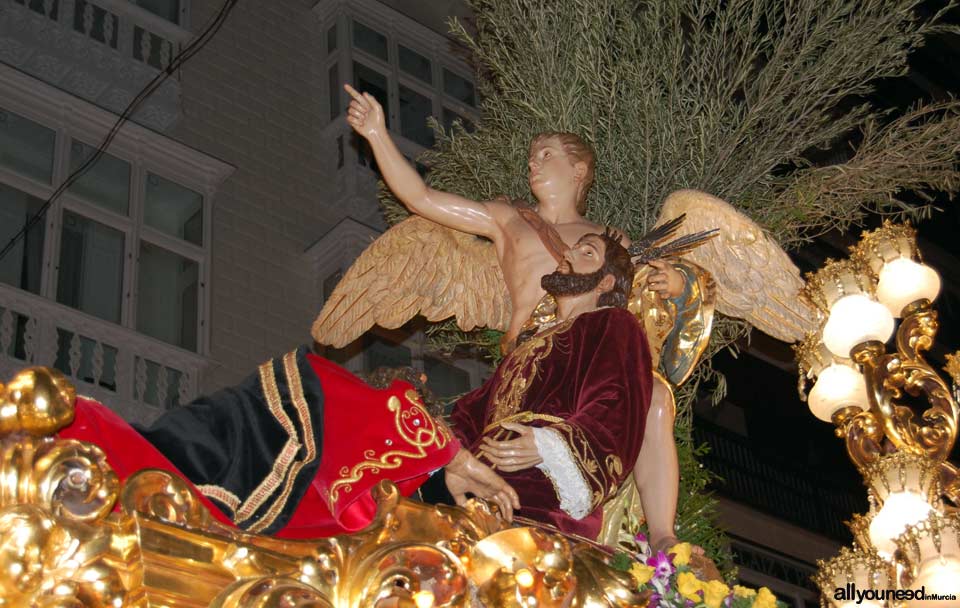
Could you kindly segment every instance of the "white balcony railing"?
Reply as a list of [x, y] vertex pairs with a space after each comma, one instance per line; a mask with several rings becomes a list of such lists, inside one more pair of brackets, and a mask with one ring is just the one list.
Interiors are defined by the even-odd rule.
[[7, 380], [21, 368], [29, 366], [57, 367], [75, 384], [78, 393], [101, 401], [132, 422], [149, 422], [165, 410], [193, 399], [199, 393], [201, 376], [208, 360], [201, 356], [158, 341], [126, 328], [99, 319], [24, 291], [0, 284], [0, 380]]
[[[161, 70], [166, 69], [184, 44], [193, 37], [190, 31], [157, 16], [126, 0], [7, 0], [0, 4], [0, 60], [44, 81], [115, 112], [121, 112], [141, 89]], [[172, 126], [180, 115], [179, 82], [174, 73], [134, 116], [134, 120], [160, 131]]]
[[13, 0], [27, 8], [85, 36], [116, 50], [124, 56], [150, 65], [158, 69], [166, 69], [172, 58], [192, 35], [189, 31], [159, 17], [125, 0]]

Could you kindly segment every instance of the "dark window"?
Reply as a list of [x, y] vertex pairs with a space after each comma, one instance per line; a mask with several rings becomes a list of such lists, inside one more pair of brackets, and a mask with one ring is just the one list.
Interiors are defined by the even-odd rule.
[[443, 69], [443, 88], [445, 93], [454, 99], [472, 106], [476, 106], [475, 92], [473, 83], [469, 80], [449, 70]]
[[[29, 230], [0, 261], [0, 282], [37, 294], [40, 294], [42, 262], [46, 222], [40, 219]], [[27, 221], [38, 213], [44, 201], [6, 185], [0, 182], [0, 247], [5, 247], [16, 234], [26, 225]]]
[[337, 50], [337, 28], [336, 23], [327, 30], [327, 50], [329, 54]]
[[338, 66], [336, 63], [329, 68], [328, 75], [329, 96], [330, 116], [330, 120], [333, 120], [340, 115], [341, 111], [340, 103], [341, 87], [341, 81], [339, 75]]
[[432, 70], [430, 60], [402, 45], [398, 45], [399, 65], [400, 70], [415, 77], [428, 84], [432, 84]]
[[388, 61], [387, 39], [386, 36], [366, 26], [359, 22], [353, 21], [353, 43], [355, 47], [368, 53], [384, 61]]
[[425, 147], [432, 147], [434, 143], [434, 135], [432, 129], [427, 125], [427, 120], [432, 113], [432, 100], [400, 84], [399, 89], [399, 106], [401, 135]]

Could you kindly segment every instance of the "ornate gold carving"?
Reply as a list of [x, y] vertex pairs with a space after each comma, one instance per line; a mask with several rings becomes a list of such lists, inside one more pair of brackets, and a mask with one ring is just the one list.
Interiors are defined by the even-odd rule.
[[128, 552], [119, 547], [128, 537], [118, 530], [68, 522], [53, 516], [44, 509], [29, 504], [4, 508], [0, 513], [0, 593], [5, 605], [22, 606], [79, 606], [101, 608], [143, 604], [142, 591], [132, 583], [139, 575], [134, 546]]
[[251, 580], [241, 580], [229, 587], [210, 604], [210, 608], [230, 608], [234, 607], [255, 608], [334, 608], [333, 604], [314, 588], [295, 579], [280, 577], [264, 577]]
[[5, 389], [0, 383], [0, 436], [16, 431], [36, 436], [42, 436], [52, 434], [72, 421], [74, 413], [74, 402], [76, 395], [74, 388], [58, 370], [50, 368], [28, 368], [18, 373]]
[[[117, 494], [116, 478], [96, 446], [71, 440], [26, 436], [18, 424], [30, 416], [10, 416], [16, 422], [0, 440], [0, 597], [6, 605], [113, 608], [136, 606], [247, 608], [313, 607], [330, 608], [413, 606], [414, 593], [431, 594], [437, 607], [467, 607], [472, 597], [525, 598], [524, 606], [565, 606], [573, 598], [581, 605], [602, 606], [643, 605], [628, 578], [610, 567], [607, 556], [584, 541], [541, 527], [507, 528], [484, 501], [472, 501], [464, 507], [432, 506], [403, 498], [390, 482], [382, 482], [371, 491], [379, 509], [370, 526], [353, 535], [313, 540], [288, 540], [262, 536], [218, 523], [206, 510], [185, 481], [165, 471], [143, 470], [129, 478], [122, 489], [119, 511], [112, 511]], [[414, 443], [451, 440], [445, 428], [424, 429], [410, 423], [422, 406], [413, 393], [405, 396], [415, 406], [402, 411], [398, 399], [394, 406], [398, 430]], [[521, 586], [514, 574], [522, 564], [530, 573], [531, 585]]]
[[34, 505], [47, 510], [52, 515], [75, 521], [92, 521], [102, 518], [111, 510], [116, 500], [119, 486], [117, 477], [106, 463], [104, 453], [95, 446], [71, 440], [54, 441], [37, 435], [55, 432], [71, 421], [74, 414], [75, 391], [58, 371], [39, 368], [23, 370], [4, 390], [0, 384], [0, 400], [3, 419], [0, 442], [0, 507]]
[[210, 514], [196, 497], [184, 480], [166, 471], [155, 469], [143, 469], [126, 480], [121, 497], [121, 506], [126, 513], [137, 513], [179, 526], [205, 529], [209, 527], [211, 519]]
[[[922, 353], [931, 348], [938, 329], [937, 315], [926, 299], [905, 307], [903, 320], [896, 333], [896, 352], [887, 353], [884, 345], [876, 340], [857, 345], [852, 354], [853, 361], [860, 366], [866, 382], [869, 408], [862, 411], [854, 407], [841, 409], [833, 415], [837, 436], [843, 438], [850, 458], [861, 471], [870, 469], [872, 464], [893, 448], [898, 451], [928, 458], [939, 471], [941, 493], [954, 505], [960, 504], [960, 480], [955, 467], [946, 461], [956, 440], [960, 406], [946, 383], [927, 362]], [[930, 405], [917, 420], [912, 408], [899, 402], [906, 395], [925, 397]], [[808, 344], [797, 351], [802, 366], [811, 369], [820, 363]]]
[[[861, 366], [866, 380], [872, 413], [882, 425], [884, 434], [897, 449], [926, 455], [938, 461], [946, 460], [955, 442], [960, 411], [945, 382], [924, 359], [922, 352], [930, 348], [938, 328], [937, 315], [928, 301], [921, 301], [906, 314], [897, 332], [896, 338], [897, 352], [886, 354], [883, 345], [877, 342], [869, 342], [855, 348], [854, 359]], [[931, 406], [923, 413], [919, 422], [915, 421], [912, 409], [896, 402], [905, 392], [914, 395], [925, 395]]]
[[955, 386], [960, 385], [960, 351], [956, 352], [945, 356], [947, 362], [944, 369], [950, 376]]

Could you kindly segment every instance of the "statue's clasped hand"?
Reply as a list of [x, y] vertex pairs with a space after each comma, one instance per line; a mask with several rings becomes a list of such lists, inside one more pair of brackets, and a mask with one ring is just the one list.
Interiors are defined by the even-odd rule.
[[663, 260], [654, 260], [647, 263], [652, 267], [656, 269], [647, 279], [647, 286], [659, 295], [663, 299], [675, 298], [683, 292], [685, 281], [683, 273], [676, 269], [670, 262]]
[[516, 438], [505, 441], [498, 441], [485, 437], [479, 451], [493, 464], [495, 468], [504, 472], [515, 472], [535, 466], [543, 462], [537, 447], [532, 427], [514, 423], [504, 422], [500, 427], [519, 434]]
[[467, 501], [467, 493], [492, 502], [496, 505], [506, 521], [512, 522], [513, 511], [520, 508], [519, 498], [515, 490], [501, 477], [490, 468], [484, 464], [466, 450], [461, 449], [446, 467], [445, 476], [446, 486], [458, 505], [464, 505]]

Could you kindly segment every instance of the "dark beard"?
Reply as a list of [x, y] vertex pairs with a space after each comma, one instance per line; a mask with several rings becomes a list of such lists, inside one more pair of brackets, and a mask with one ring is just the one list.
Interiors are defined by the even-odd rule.
[[595, 289], [604, 277], [603, 269], [590, 273], [572, 273], [565, 274], [558, 271], [543, 276], [541, 280], [541, 287], [549, 294], [556, 298], [582, 295]]

